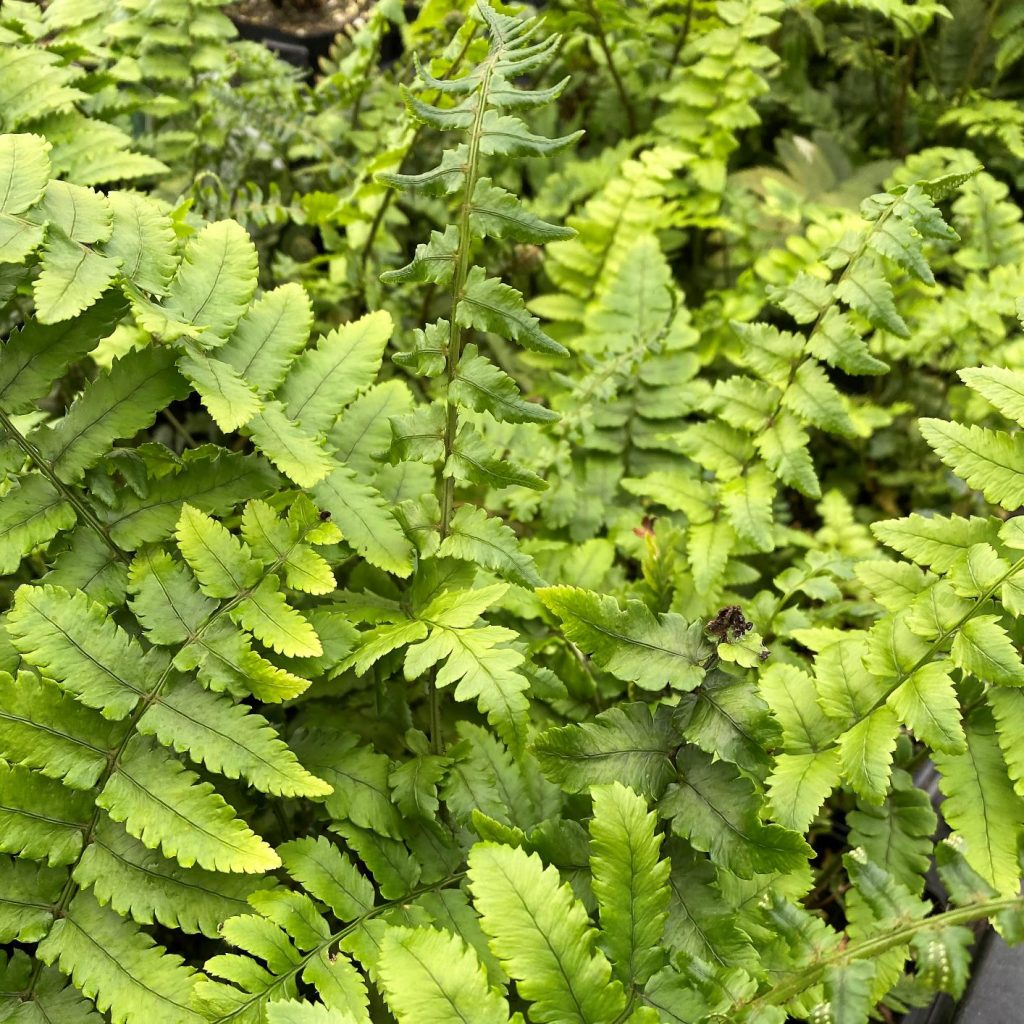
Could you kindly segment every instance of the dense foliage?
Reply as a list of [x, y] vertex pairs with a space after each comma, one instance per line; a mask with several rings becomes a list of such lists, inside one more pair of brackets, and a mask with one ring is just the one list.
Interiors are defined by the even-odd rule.
[[[0, 914], [0, 1021], [4, 1024], [450, 1024], [786, 1024], [866, 1024], [965, 988], [976, 924], [1024, 939], [1020, 851], [1024, 813], [1024, 351], [1021, 334], [1024, 5], [973, 0], [551, 0], [543, 20], [487, 0], [382, 1], [365, 10], [310, 80], [235, 33], [218, 0], [3, 0], [0, 12]], [[919, 781], [929, 762], [941, 778], [935, 799]], [[397, 34], [404, 56], [381, 64]]]

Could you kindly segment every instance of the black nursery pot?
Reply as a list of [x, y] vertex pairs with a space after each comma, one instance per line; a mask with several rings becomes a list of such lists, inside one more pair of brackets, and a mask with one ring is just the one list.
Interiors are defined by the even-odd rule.
[[[971, 976], [966, 992], [958, 1003], [946, 994], [939, 994], [930, 1005], [910, 1012], [903, 1019], [902, 1024], [1020, 1024], [1024, 1019], [1024, 943], [1010, 948], [989, 925], [978, 940], [973, 951]], [[938, 787], [938, 773], [930, 761], [915, 773], [915, 783], [931, 795], [934, 807], [940, 816], [940, 835], [949, 830], [942, 819]], [[946, 900], [933, 866], [928, 879], [928, 889], [942, 904]]]
[[[229, 9], [228, 13], [242, 38], [263, 44], [281, 58], [301, 70], [307, 78], [312, 77], [320, 66], [321, 59], [328, 56], [333, 42], [337, 35], [344, 30], [345, 25], [336, 22], [328, 27], [320, 28], [309, 26], [292, 30], [280, 24], [252, 21]], [[381, 68], [388, 66], [401, 56], [403, 49], [401, 36], [397, 28], [392, 27], [381, 40], [380, 59]]]
[[230, 15], [241, 37], [264, 45], [282, 59], [303, 71], [308, 76], [312, 75], [319, 65], [321, 58], [326, 57], [337, 32], [336, 28], [317, 30], [302, 33], [289, 31], [277, 26], [249, 21], [235, 15]]

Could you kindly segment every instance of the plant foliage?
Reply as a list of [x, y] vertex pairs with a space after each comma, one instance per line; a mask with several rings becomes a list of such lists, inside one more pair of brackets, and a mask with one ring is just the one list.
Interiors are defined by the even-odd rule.
[[[0, 1006], [2, 1024], [721, 1024], [866, 1024], [966, 989], [976, 927], [989, 922], [1011, 943], [1024, 937], [1020, 849], [1024, 831], [1024, 365], [1017, 318], [1024, 243], [1016, 159], [1023, 153], [1020, 4], [552, 1], [546, 21], [487, 0], [365, 4], [308, 78], [235, 34], [220, 0], [8, 0], [0, 11]], [[939, 771], [935, 797], [921, 783], [925, 765]]]

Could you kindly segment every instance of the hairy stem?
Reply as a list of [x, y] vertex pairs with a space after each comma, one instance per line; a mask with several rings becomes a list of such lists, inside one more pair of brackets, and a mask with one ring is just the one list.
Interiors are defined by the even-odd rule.
[[636, 113], [613, 57], [607, 38], [602, 18], [593, 0], [586, 0], [586, 5], [595, 26], [598, 44], [602, 51], [626, 117], [629, 136], [637, 135], [637, 122]]
[[[479, 171], [480, 145], [494, 63], [500, 51], [496, 51], [484, 66], [481, 84], [478, 90], [474, 120], [470, 130], [462, 203], [459, 210], [458, 231], [459, 240], [452, 283], [448, 350], [446, 354], [446, 373], [449, 386], [456, 380], [463, 341], [463, 329], [457, 322], [458, 309], [461, 302], [469, 269], [471, 249], [470, 221], [473, 195]], [[443, 479], [441, 498], [440, 533], [442, 541], [447, 537], [454, 509], [455, 479], [447, 474]], [[458, 427], [457, 404], [446, 400], [446, 421], [443, 439], [445, 464], [452, 454]]]
[[[476, 94], [477, 98], [473, 122], [469, 131], [469, 144], [458, 224], [458, 249], [454, 257], [455, 264], [451, 289], [449, 337], [446, 355], [446, 378], [449, 386], [456, 380], [463, 342], [463, 329], [458, 323], [458, 308], [462, 299], [470, 264], [472, 199], [479, 173], [480, 151], [484, 119], [488, 106], [488, 96], [495, 65], [501, 54], [501, 47], [495, 49], [483, 66], [481, 82]], [[454, 447], [459, 425], [457, 405], [446, 396], [446, 409], [443, 439], [443, 459], [440, 504], [439, 532], [442, 541], [449, 535], [455, 503], [455, 479], [448, 466]], [[435, 670], [428, 679], [428, 696], [431, 746], [434, 753], [443, 754], [445, 747], [442, 731], [440, 699]]]
[[694, 0], [688, 0], [683, 26], [680, 34], [675, 44], [669, 64], [670, 68], [674, 68], [688, 40], [692, 24], [694, 4]]
[[961, 925], [988, 918], [1006, 910], [1024, 910], [1024, 896], [993, 899], [950, 910], [888, 929], [882, 934], [847, 946], [843, 949], [814, 963], [787, 981], [781, 983], [749, 1002], [734, 1005], [734, 1011], [745, 1010], [750, 1020], [756, 1020], [749, 1012], [759, 1006], [782, 1006], [822, 980], [826, 971], [832, 966], [858, 960], [876, 958], [891, 949], [907, 945], [918, 933]]

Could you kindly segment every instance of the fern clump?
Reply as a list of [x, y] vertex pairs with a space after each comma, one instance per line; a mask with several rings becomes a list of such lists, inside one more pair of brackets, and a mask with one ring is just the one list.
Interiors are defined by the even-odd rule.
[[964, 1], [952, 30], [939, 4], [857, 3], [796, 9], [775, 0], [550, 4], [548, 23], [486, 0], [362, 7], [307, 79], [234, 31], [219, 0], [55, 0], [42, 6], [8, 0], [0, 19], [0, 665], [0, 1021], [12, 1024], [450, 1024], [787, 1024], [867, 1024], [966, 990], [976, 930], [989, 921], [1009, 943], [1024, 936], [1022, 694], [1024, 363], [1016, 319], [1024, 254], [1012, 156], [1020, 147], [1019, 14]]

